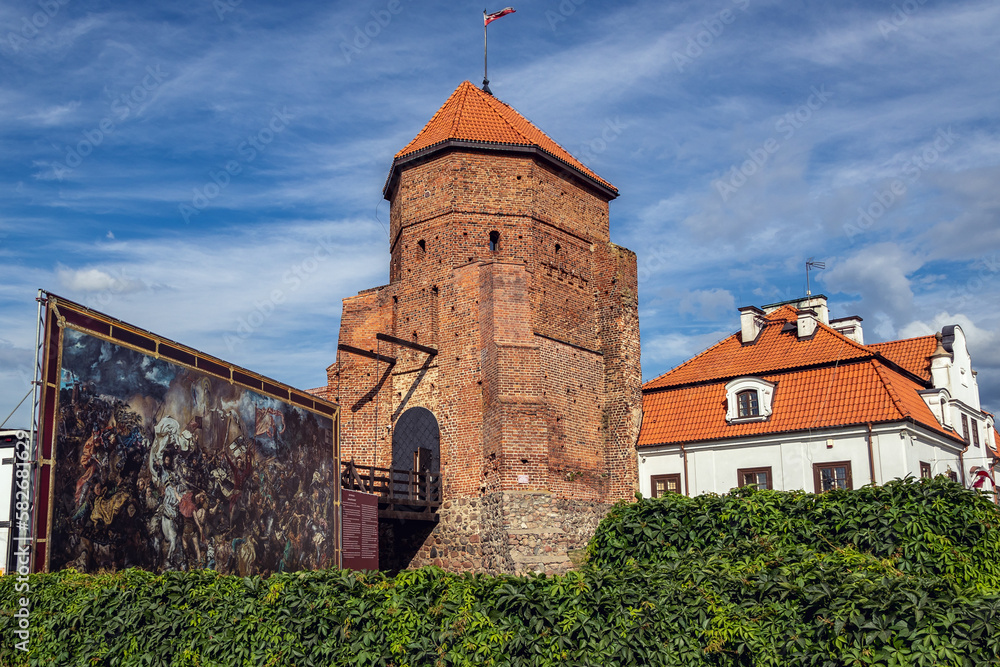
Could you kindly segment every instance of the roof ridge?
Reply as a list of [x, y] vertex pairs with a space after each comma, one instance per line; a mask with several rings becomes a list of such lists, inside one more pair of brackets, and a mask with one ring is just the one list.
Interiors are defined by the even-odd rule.
[[828, 333], [835, 335], [851, 346], [874, 357], [876, 353], [869, 349], [868, 346], [858, 343], [852, 339], [821, 321], [817, 320], [817, 325]]
[[[535, 126], [529, 119], [511, 106], [491, 95], [485, 101], [490, 110], [500, 118], [511, 130], [525, 142], [525, 145], [534, 145], [530, 138], [526, 136], [523, 132], [513, 125], [500, 110], [496, 109], [493, 102], [500, 104], [525, 119], [530, 125]], [[547, 135], [539, 129], [540, 132], [547, 137]], [[558, 144], [552, 140], [557, 146]]]
[[869, 362], [874, 366], [879, 378], [890, 397], [894, 406], [901, 416], [916, 421], [912, 414], [907, 410], [903, 404], [901, 399], [887, 374], [889, 369], [879, 360], [874, 359]]
[[467, 90], [466, 85], [472, 86], [471, 81], [465, 80], [459, 86], [448, 98], [434, 113], [417, 134], [394, 156], [394, 160], [407, 153], [408, 150], [435, 121], [449, 105], [448, 103], [459, 94], [460, 91]]
[[457, 101], [457, 108], [454, 113], [451, 125], [451, 132], [452, 134], [457, 131], [468, 98], [469, 88], [473, 85], [467, 80], [460, 85], [458, 90], [462, 91], [461, 97]]
[[[681, 363], [662, 374], [644, 383], [646, 385], [650, 384], [692, 363], [715, 348], [721, 345], [731, 338], [735, 337], [740, 332], [736, 332], [724, 337], [687, 360]], [[675, 385], [679, 387], [683, 385]]]
[[887, 345], [892, 344], [902, 343], [924, 339], [935, 338], [936, 334], [928, 334], [928, 335], [909, 337], [910, 338], [898, 339], [889, 341], [885, 341], [874, 343], [868, 344], [871, 346]]

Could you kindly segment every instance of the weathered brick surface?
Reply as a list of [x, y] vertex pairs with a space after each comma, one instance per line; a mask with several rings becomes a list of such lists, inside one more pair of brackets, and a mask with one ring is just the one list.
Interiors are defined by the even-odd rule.
[[[341, 343], [397, 357], [396, 366], [341, 352], [328, 370], [327, 395], [342, 404], [342, 455], [363, 464], [390, 465], [393, 424], [406, 409], [418, 406], [434, 412], [441, 431], [441, 468], [446, 502], [433, 529], [383, 525], [383, 547], [397, 550], [387, 562], [417, 565], [436, 562], [449, 568], [500, 571], [557, 571], [569, 566], [565, 551], [583, 546], [610, 502], [631, 498], [636, 488], [635, 444], [641, 411], [636, 255], [609, 242], [608, 200], [572, 177], [526, 155], [462, 149], [445, 151], [402, 169], [396, 189], [390, 193], [390, 283], [344, 300], [340, 334]], [[379, 331], [437, 348], [437, 356], [375, 340]], [[499, 247], [490, 249], [490, 232], [499, 232]]]

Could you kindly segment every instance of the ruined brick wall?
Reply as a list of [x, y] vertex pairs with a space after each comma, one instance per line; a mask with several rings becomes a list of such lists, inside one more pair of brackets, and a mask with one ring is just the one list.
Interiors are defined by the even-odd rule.
[[[440, 563], [454, 569], [481, 569], [490, 571], [555, 570], [569, 566], [565, 551], [582, 546], [611, 501], [633, 497], [636, 480], [635, 444], [641, 407], [635, 254], [609, 242], [607, 200], [591, 189], [529, 156], [454, 150], [403, 169], [392, 197], [390, 284], [345, 300], [339, 342], [398, 358], [395, 367], [342, 352], [328, 371], [328, 394], [343, 406], [342, 452], [364, 464], [390, 465], [393, 426], [407, 408], [423, 407], [435, 414], [440, 430], [440, 461], [446, 504], [435, 527], [418, 529], [385, 526], [384, 543], [405, 545], [409, 565]], [[407, 347], [375, 342], [379, 331], [438, 349], [433, 357]], [[490, 232], [499, 233], [498, 246], [490, 246]]]

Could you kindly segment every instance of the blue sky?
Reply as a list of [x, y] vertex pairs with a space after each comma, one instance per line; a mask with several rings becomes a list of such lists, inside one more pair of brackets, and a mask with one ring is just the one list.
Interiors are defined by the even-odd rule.
[[[1000, 5], [991, 0], [819, 2], [744, 0], [609, 3], [592, 0], [536, 0], [490, 26], [491, 89], [620, 190], [611, 207], [611, 238], [639, 254], [643, 377], [652, 378], [739, 328], [736, 309], [804, 295], [806, 257], [827, 262], [812, 286], [829, 296], [833, 316], [862, 315], [867, 342], [926, 334], [956, 322], [968, 333], [986, 409], [1000, 410], [1000, 37]], [[0, 7], [0, 403], [3, 418], [28, 390], [35, 326], [35, 290], [40, 287], [293, 385], [308, 388], [325, 383], [325, 367], [334, 360], [342, 298], [388, 281], [387, 205], [380, 193], [394, 153], [409, 141], [462, 80], [482, 81], [482, 3], [385, 0], [346, 3], [246, 0], [117, 3], [82, 0], [6, 1]], [[8, 425], [27, 424], [24, 407]]]

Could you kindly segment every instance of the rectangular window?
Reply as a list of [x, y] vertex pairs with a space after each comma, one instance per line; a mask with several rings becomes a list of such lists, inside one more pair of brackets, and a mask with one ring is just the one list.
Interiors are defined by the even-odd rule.
[[760, 468], [738, 469], [737, 473], [738, 477], [738, 486], [741, 487], [751, 485], [755, 485], [760, 489], [773, 489], [772, 484], [771, 467], [758, 467]]
[[680, 493], [681, 474], [676, 474], [654, 475], [650, 477], [652, 498], [662, 497], [667, 493]]
[[853, 483], [851, 469], [851, 465], [849, 461], [842, 461], [828, 463], [814, 464], [814, 474], [815, 490], [817, 494], [836, 489], [853, 489]]
[[965, 441], [968, 443], [970, 442], [970, 436], [969, 427], [968, 416], [963, 413], [961, 417], [962, 429], [962, 435]]
[[740, 418], [755, 416], [759, 416], [759, 403], [758, 392], [755, 390], [746, 390], [737, 393], [738, 407], [738, 414]]
[[971, 421], [972, 439], [974, 447], [979, 447], [980, 445], [979, 428], [977, 420], [973, 419]]
[[956, 472], [952, 470], [948, 470], [947, 475], [948, 479], [954, 482], [958, 482], [958, 477]]
[[920, 470], [920, 477], [923, 478], [928, 479], [932, 477], [931, 466], [928, 462], [919, 462]]

